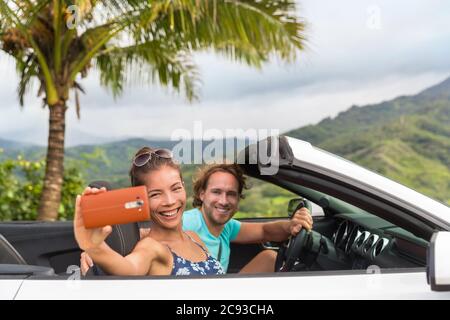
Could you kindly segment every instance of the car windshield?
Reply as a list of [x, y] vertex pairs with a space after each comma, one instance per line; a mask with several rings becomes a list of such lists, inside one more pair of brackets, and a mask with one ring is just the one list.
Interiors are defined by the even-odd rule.
[[[296, 158], [300, 161], [307, 161], [310, 165], [319, 166], [330, 172], [334, 171], [338, 177], [345, 179], [347, 178], [365, 184], [382, 192], [386, 190], [396, 190], [396, 195], [405, 199], [417, 199], [417, 203], [422, 203], [422, 209], [432, 213], [441, 211], [438, 206], [442, 205], [449, 209], [450, 201], [446, 199], [445, 193], [433, 191], [415, 180], [401, 179], [394, 174], [381, 167], [377, 170], [376, 166], [372, 169], [365, 166], [354, 156], [349, 156], [350, 159], [345, 158], [318, 147], [300, 144], [290, 138], [290, 143], [296, 146], [302, 146]], [[314, 152], [314, 156], [310, 157], [308, 153], [310, 147]]]

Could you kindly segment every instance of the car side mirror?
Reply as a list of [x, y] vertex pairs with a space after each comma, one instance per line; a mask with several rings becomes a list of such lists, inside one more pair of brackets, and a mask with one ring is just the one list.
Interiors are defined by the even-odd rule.
[[427, 279], [429, 285], [430, 283], [432, 291], [450, 291], [450, 232], [436, 232], [432, 236], [428, 250], [427, 259]]
[[288, 210], [288, 216], [291, 217], [294, 212], [301, 203], [302, 202], [303, 202], [303, 206], [306, 207], [312, 214], [312, 207], [311, 202], [303, 198], [294, 198], [294, 199], [289, 200], [287, 212]]

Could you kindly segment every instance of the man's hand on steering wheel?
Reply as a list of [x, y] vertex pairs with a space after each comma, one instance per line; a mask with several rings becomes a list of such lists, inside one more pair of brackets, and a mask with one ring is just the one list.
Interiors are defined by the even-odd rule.
[[289, 239], [287, 239], [285, 243], [279, 250], [276, 258], [275, 267], [275, 272], [281, 272], [291, 271], [306, 244], [307, 238], [307, 233], [312, 229], [313, 223], [312, 217], [308, 209], [302, 206], [297, 208], [294, 214], [292, 215], [288, 225], [288, 230], [286, 230], [290, 235]]
[[304, 207], [303, 207], [299, 209], [295, 211], [295, 212], [292, 216], [288, 226], [289, 230], [286, 231], [292, 236], [296, 236], [299, 233], [302, 228], [304, 228], [308, 231], [312, 230], [313, 224], [313, 220], [311, 215], [308, 209]]

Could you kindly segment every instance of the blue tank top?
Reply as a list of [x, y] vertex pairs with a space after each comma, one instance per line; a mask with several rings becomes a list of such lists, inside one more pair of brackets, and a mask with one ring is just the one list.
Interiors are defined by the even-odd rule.
[[206, 255], [207, 259], [203, 261], [195, 262], [191, 261], [179, 256], [168, 246], [173, 256], [173, 266], [172, 270], [171, 275], [204, 275], [225, 274], [223, 268], [218, 260], [213, 257], [198, 243], [187, 234], [188, 238], [201, 248]]

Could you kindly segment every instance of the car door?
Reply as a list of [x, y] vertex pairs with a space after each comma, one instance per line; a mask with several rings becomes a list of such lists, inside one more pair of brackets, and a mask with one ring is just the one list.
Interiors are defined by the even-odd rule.
[[22, 257], [28, 265], [35, 265], [53, 268], [56, 273], [65, 273], [70, 265], [78, 265], [81, 252], [74, 238], [73, 231], [73, 225], [71, 221], [63, 222], [54, 222], [24, 221], [22, 222], [4, 222], [0, 223], [0, 232]]
[[16, 296], [23, 281], [26, 277], [27, 276], [25, 276], [0, 275], [0, 300], [13, 300]]
[[[230, 247], [230, 258], [227, 273], [237, 273], [259, 253], [263, 250], [270, 249], [277, 250], [279, 244], [269, 242], [265, 243], [249, 244], [240, 244], [235, 242], [231, 242]], [[280, 218], [243, 218], [238, 220], [245, 223], [254, 223], [269, 222], [277, 220], [280, 220]]]
[[170, 278], [166, 277], [128, 278], [115, 277], [110, 279], [58, 280], [33, 277], [24, 281], [15, 299], [145, 299], [168, 300], [209, 300], [213, 299], [226, 300], [231, 298], [248, 300], [309, 299], [450, 299], [450, 292], [438, 292], [432, 291], [427, 283], [425, 270], [413, 270], [409, 269], [378, 273], [367, 273], [358, 271], [301, 273], [280, 273], [268, 275], [231, 275], [196, 277], [182, 277]]

